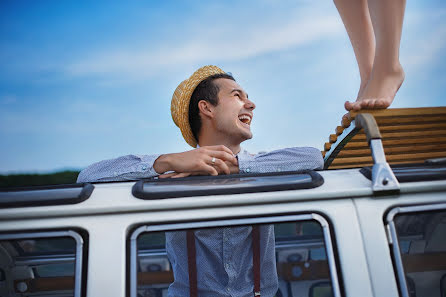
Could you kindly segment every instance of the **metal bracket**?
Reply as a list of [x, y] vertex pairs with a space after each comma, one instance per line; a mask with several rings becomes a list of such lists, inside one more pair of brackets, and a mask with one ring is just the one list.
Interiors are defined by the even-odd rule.
[[382, 144], [380, 132], [374, 117], [370, 114], [364, 113], [356, 115], [355, 126], [359, 128], [363, 127], [371, 150], [374, 163], [372, 170], [372, 188], [375, 193], [380, 193], [390, 191], [400, 191], [400, 185], [393, 172], [386, 160], [384, 149]]

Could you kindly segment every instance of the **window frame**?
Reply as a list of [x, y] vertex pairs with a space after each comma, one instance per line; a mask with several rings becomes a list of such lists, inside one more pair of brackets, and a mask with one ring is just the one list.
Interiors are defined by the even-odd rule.
[[129, 238], [130, 258], [130, 276], [129, 280], [130, 284], [130, 297], [137, 297], [137, 239], [142, 233], [149, 232], [168, 231], [218, 227], [225, 227], [245, 225], [264, 224], [270, 224], [290, 222], [314, 220], [320, 224], [323, 231], [323, 235], [327, 257], [334, 297], [342, 297], [341, 293], [335, 255], [329, 223], [322, 215], [313, 213], [301, 214], [277, 216], [272, 216], [256, 218], [242, 218], [218, 220], [209, 221], [193, 222], [166, 224], [150, 225], [146, 224], [137, 228], [131, 233]]
[[[74, 297], [81, 297], [82, 291], [82, 275], [83, 253], [84, 241], [82, 236], [78, 232], [71, 230], [64, 231], [52, 231], [36, 232], [16, 233], [0, 234], [0, 240], [12, 240], [35, 239], [49, 238], [66, 237], [70, 237], [74, 239], [76, 243], [75, 259], [75, 267], [74, 278], [75, 284], [73, 292], [74, 292]], [[32, 259], [31, 262], [35, 262]]]
[[394, 221], [395, 216], [399, 214], [405, 214], [410, 213], [431, 211], [442, 210], [446, 210], [446, 203], [440, 203], [436, 204], [428, 204], [409, 206], [405, 206], [395, 207], [391, 209], [388, 213], [386, 217], [386, 227], [388, 232], [390, 236], [389, 240], [390, 240], [392, 255], [394, 260], [398, 282], [398, 283], [402, 297], [410, 297], [407, 284], [404, 267], [401, 255], [401, 251]]

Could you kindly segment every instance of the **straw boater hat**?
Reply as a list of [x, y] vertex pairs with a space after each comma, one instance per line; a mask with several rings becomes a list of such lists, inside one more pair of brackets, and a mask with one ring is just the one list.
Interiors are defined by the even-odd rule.
[[189, 105], [191, 97], [195, 89], [200, 82], [213, 75], [226, 73], [216, 66], [211, 65], [202, 67], [197, 70], [187, 79], [180, 83], [174, 92], [171, 103], [171, 114], [174, 122], [180, 129], [183, 136], [187, 143], [193, 147], [197, 147], [197, 141], [192, 132], [189, 122]]

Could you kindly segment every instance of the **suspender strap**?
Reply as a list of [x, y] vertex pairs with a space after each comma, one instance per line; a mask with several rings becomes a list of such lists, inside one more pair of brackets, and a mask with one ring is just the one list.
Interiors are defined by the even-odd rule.
[[260, 237], [259, 226], [257, 225], [253, 225], [252, 228], [252, 241], [253, 263], [254, 285], [254, 296], [259, 296], [260, 297], [260, 278], [261, 274], [260, 267]]
[[198, 296], [197, 285], [197, 278], [196, 257], [196, 253], [195, 238], [194, 233], [192, 230], [188, 230], [186, 234], [187, 238], [187, 247], [188, 261], [189, 283], [190, 293], [190, 297], [196, 297]]
[[[198, 297], [197, 282], [196, 254], [195, 239], [194, 232], [191, 230], [186, 231], [187, 243], [188, 265], [189, 279], [190, 297]], [[260, 269], [260, 233], [258, 224], [257, 225], [252, 226], [252, 243], [253, 263], [254, 285], [254, 297], [260, 297], [260, 278], [261, 274]]]

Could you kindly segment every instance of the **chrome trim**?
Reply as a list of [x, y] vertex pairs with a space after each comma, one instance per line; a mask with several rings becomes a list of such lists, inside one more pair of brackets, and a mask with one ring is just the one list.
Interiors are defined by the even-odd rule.
[[75, 269], [75, 292], [74, 297], [81, 297], [81, 293], [82, 267], [82, 263], [83, 259], [82, 257], [83, 239], [77, 232], [70, 230], [66, 232], [71, 235], [76, 241], [77, 244], [76, 249], [76, 257], [77, 261], [75, 263], [76, 268]]
[[150, 252], [146, 250], [141, 251], [143, 252], [139, 252], [138, 256], [141, 257], [152, 257], [167, 256], [167, 252], [165, 250], [161, 251], [154, 252]]
[[394, 257], [397, 270], [397, 274], [398, 280], [400, 284], [401, 292], [403, 297], [410, 297], [409, 294], [402, 261], [398, 238], [394, 221], [395, 216], [398, 214], [416, 212], [424, 211], [441, 210], [446, 210], [446, 203], [439, 203], [437, 204], [431, 204], [410, 206], [396, 207], [390, 210], [386, 216], [386, 220], [389, 227], [392, 243], [393, 257]]
[[312, 214], [314, 220], [318, 221], [321, 225], [323, 229], [327, 256], [332, 284], [333, 292], [335, 297], [341, 297], [339, 282], [337, 274], [336, 266], [333, 248], [331, 240], [331, 236], [329, 228], [329, 224], [325, 218], [318, 214]]
[[397, 269], [397, 274], [399, 283], [400, 281], [400, 286], [401, 292], [403, 297], [409, 297], [409, 293], [408, 293], [406, 280], [401, 256], [401, 252], [400, 250], [395, 226], [393, 221], [392, 221], [388, 223], [393, 244], [392, 243], [392, 248], [394, 255], [395, 262]]
[[328, 222], [320, 215], [316, 214], [304, 214], [300, 215], [293, 215], [277, 216], [257, 218], [229, 219], [203, 222], [193, 222], [157, 225], [145, 225], [138, 228], [131, 234], [130, 239], [130, 297], [137, 297], [137, 239], [140, 234], [144, 232], [168, 231], [175, 230], [182, 230], [215, 227], [223, 227], [242, 225], [265, 224], [269, 224], [282, 222], [314, 220], [320, 223], [324, 234], [327, 256], [333, 288], [334, 297], [341, 297], [332, 243]]
[[66, 237], [72, 237], [76, 242], [76, 250], [75, 273], [75, 280], [74, 297], [81, 297], [82, 263], [82, 259], [83, 239], [81, 235], [76, 232], [71, 230], [65, 231], [58, 231], [36, 232], [19, 233], [9, 234], [0, 234], [0, 240], [9, 240], [32, 239], [43, 238]]
[[142, 226], [138, 228], [132, 233], [130, 240], [130, 296], [133, 297], [137, 297], [137, 239], [141, 233], [145, 232], [147, 230], [147, 226]]

